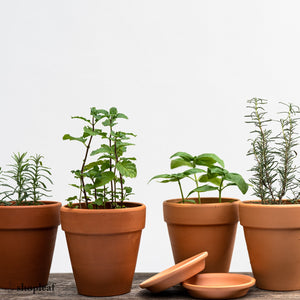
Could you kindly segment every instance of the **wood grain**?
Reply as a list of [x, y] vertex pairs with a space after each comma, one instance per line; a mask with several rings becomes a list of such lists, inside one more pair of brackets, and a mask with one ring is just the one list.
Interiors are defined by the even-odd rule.
[[[42, 290], [36, 290], [35, 293], [31, 290], [26, 291], [24, 290], [12, 290], [0, 289], [0, 299], [16, 300], [20, 299], [24, 300], [29, 299], [43, 299], [47, 300], [78, 299], [124, 299], [132, 300], [137, 299], [154, 299], [158, 300], [163, 299], [193, 299], [188, 294], [184, 288], [178, 285], [158, 294], [151, 294], [149, 291], [141, 289], [139, 286], [140, 283], [154, 274], [152, 273], [136, 273], [134, 279], [131, 293], [112, 297], [91, 297], [83, 296], [78, 294], [73, 276], [71, 273], [58, 273], [56, 274], [50, 274], [48, 286]], [[300, 291], [282, 292], [266, 291], [253, 287], [250, 290], [246, 297], [240, 298], [241, 299], [300, 299]], [[249, 273], [242, 273], [245, 274], [252, 275]], [[54, 285], [54, 291], [53, 288], [53, 283]]]

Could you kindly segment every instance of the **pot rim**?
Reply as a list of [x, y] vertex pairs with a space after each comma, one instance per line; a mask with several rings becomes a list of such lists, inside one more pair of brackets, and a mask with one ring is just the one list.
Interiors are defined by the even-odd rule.
[[80, 214], [87, 213], [95, 214], [100, 213], [111, 214], [119, 212], [119, 213], [122, 212], [128, 211], [128, 208], [132, 213], [132, 211], [136, 211], [143, 210], [146, 208], [145, 204], [137, 202], [131, 202], [129, 201], [124, 204], [130, 203], [128, 204], [133, 204], [136, 206], [123, 208], [113, 209], [95, 209], [71, 208], [67, 206], [69, 205], [64, 205], [61, 207], [61, 211], [67, 213], [76, 213]]
[[[238, 204], [244, 207], [247, 206], [249, 206], [259, 208], [259, 207], [262, 208], [279, 209], [292, 209], [298, 207], [300, 207], [300, 203], [298, 204], [293, 204], [291, 203], [287, 205], [285, 204], [267, 204], [257, 203], [262, 200], [257, 199], [259, 200], [248, 200], [242, 201]], [[282, 200], [284, 201], [288, 200], [286, 199]]]
[[51, 206], [60, 206], [62, 205], [61, 202], [57, 201], [39, 201], [41, 200], [37, 201], [45, 204], [43, 205], [12, 205], [8, 206], [4, 205], [0, 205], [0, 208], [1, 210], [6, 209], [25, 209], [40, 209]]
[[[177, 198], [165, 200], [163, 202], [164, 205], [171, 205], [179, 208], [180, 207], [184, 206], [185, 207], [195, 207], [195, 205], [201, 207], [210, 207], [213, 205], [221, 205], [226, 206], [231, 205], [238, 202], [241, 202], [241, 200], [236, 198], [226, 197], [221, 197], [221, 200], [228, 200], [228, 202], [218, 202], [219, 197], [201, 197], [201, 199], [209, 199], [216, 200], [216, 202], [208, 203], [179, 203], [177, 202], [182, 200], [181, 198]], [[195, 197], [190, 197], [192, 198], [186, 198], [189, 199], [196, 200], [199, 198]], [[234, 200], [230, 202], [229, 201], [229, 200]]]

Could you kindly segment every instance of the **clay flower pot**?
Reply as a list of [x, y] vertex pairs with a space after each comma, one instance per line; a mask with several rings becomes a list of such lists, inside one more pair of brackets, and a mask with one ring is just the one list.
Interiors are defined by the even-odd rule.
[[56, 238], [57, 228], [60, 223], [59, 211], [61, 206], [60, 202], [42, 201], [46, 205], [14, 206], [0, 206], [0, 238], [1, 244], [0, 267], [0, 288], [16, 289], [29, 288], [43, 286], [47, 284]]
[[65, 232], [73, 271], [78, 291], [79, 294], [91, 296], [109, 296], [118, 295], [130, 292], [135, 269], [141, 234], [142, 229], [145, 227], [145, 218], [146, 208], [144, 204], [129, 202], [123, 203], [128, 208], [114, 209], [75, 209], [65, 206], [61, 208], [61, 214], [62, 228]]
[[283, 291], [288, 290], [296, 290], [300, 289], [300, 204], [270, 205], [263, 205], [255, 201], [240, 202], [239, 210], [240, 214], [240, 222], [243, 227], [252, 269], [256, 282], [257, 287], [262, 289]]
[[[208, 255], [204, 272], [217, 273], [221, 272], [224, 273], [229, 271], [238, 220], [238, 206], [239, 200], [231, 198], [222, 198], [222, 203], [218, 203], [218, 198], [207, 198], [201, 197], [202, 204], [179, 203], [181, 199], [166, 200], [163, 204], [164, 219], [167, 223], [175, 264], [198, 253], [207, 251]], [[195, 197], [191, 199], [197, 200]]]

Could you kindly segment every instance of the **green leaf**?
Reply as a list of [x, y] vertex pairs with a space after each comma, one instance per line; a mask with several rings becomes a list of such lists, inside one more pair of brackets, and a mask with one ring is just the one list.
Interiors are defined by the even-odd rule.
[[71, 186], [76, 188], [80, 188], [81, 187], [75, 184], [68, 184]]
[[84, 132], [88, 134], [90, 136], [95, 136], [99, 134], [91, 129], [93, 128], [86, 126], [85, 125], [83, 129], [84, 131]]
[[103, 127], [104, 126], [110, 126], [111, 124], [110, 120], [108, 119], [102, 122]]
[[159, 174], [161, 175], [157, 175], [151, 178], [148, 183], [155, 179], [159, 179], [172, 178], [172, 175], [170, 174]]
[[192, 163], [191, 163], [188, 161], [181, 158], [176, 159], [172, 160], [171, 161], [171, 169], [172, 169], [183, 166], [193, 167]]
[[212, 153], [205, 153], [196, 157], [195, 160], [196, 165], [202, 165], [210, 167], [216, 163], [217, 163], [223, 167], [224, 167], [224, 161], [221, 159], [216, 155]]
[[86, 165], [85, 164], [84, 171], [85, 171], [89, 170], [96, 166], [102, 165], [103, 161], [99, 160], [99, 161], [92, 162]]
[[185, 152], [177, 152], [174, 154], [169, 158], [178, 157], [179, 157], [186, 161], [190, 161], [189, 162], [193, 160], [193, 156]]
[[95, 183], [95, 187], [97, 187], [105, 185], [114, 179], [115, 177], [114, 173], [110, 171], [105, 172], [101, 173], [101, 176], [96, 178]]
[[119, 113], [118, 113], [116, 117], [119, 118], [128, 119], [128, 118], [125, 114]]
[[75, 137], [70, 136], [72, 135], [66, 134], [63, 136], [63, 140], [74, 140], [78, 141], [82, 143], [85, 143], [86, 142], [86, 138], [82, 137], [77, 137], [79, 138]]
[[77, 196], [72, 196], [74, 197], [70, 197], [65, 200], [67, 201], [72, 201], [77, 199]]
[[134, 163], [133, 163], [129, 160], [125, 160], [117, 162], [116, 167], [120, 174], [126, 177], [128, 177], [132, 178], [136, 177], [137, 173], [136, 167]]
[[189, 197], [192, 193], [197, 192], [204, 192], [216, 190], [219, 188], [212, 186], [208, 185], [204, 185], [199, 187], [198, 187], [194, 189], [189, 193], [187, 197]]
[[90, 124], [91, 124], [90, 120], [87, 119], [83, 117], [77, 116], [73, 116], [72, 119], [80, 119], [84, 121], [89, 123]]
[[111, 107], [109, 111], [110, 114], [112, 115], [116, 115], [118, 112], [116, 107]]
[[196, 203], [196, 201], [192, 199], [185, 199], [185, 203], [186, 202], [194, 204]]
[[221, 183], [222, 183], [222, 179], [217, 177], [210, 177], [209, 179], [207, 174], [205, 174], [199, 177], [199, 182], [205, 183], [203, 182], [209, 182], [216, 185], [216, 186], [220, 187]]
[[94, 113], [95, 111], [95, 114], [99, 115], [97, 114], [102, 114], [107, 117], [109, 116], [109, 115], [108, 111], [103, 109], [95, 109]]
[[231, 182], [235, 183], [243, 194], [245, 194], [246, 193], [248, 189], [248, 185], [245, 181], [242, 176], [236, 173], [227, 173], [224, 179]]
[[182, 173], [183, 174], [186, 176], [188, 176], [194, 174], [206, 172], [204, 170], [196, 168], [192, 168], [192, 169], [187, 170]]
[[92, 151], [90, 155], [93, 156], [100, 153], [106, 153], [111, 154], [112, 152], [111, 148], [107, 145], [106, 144], [102, 144], [100, 148], [93, 151]]
[[211, 166], [213, 167], [209, 167], [207, 171], [208, 177], [210, 178], [214, 177], [219, 176], [223, 177], [224, 176], [229, 173], [228, 172], [228, 171], [223, 168], [216, 166]]

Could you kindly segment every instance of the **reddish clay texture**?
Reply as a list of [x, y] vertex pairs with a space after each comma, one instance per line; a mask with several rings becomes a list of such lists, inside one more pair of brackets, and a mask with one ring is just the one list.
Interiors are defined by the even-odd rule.
[[254, 201], [246, 201], [240, 203], [240, 222], [243, 227], [253, 274], [256, 279], [256, 285], [261, 289], [282, 291], [289, 290], [300, 290], [300, 204], [272, 205], [253, 204]]
[[140, 284], [140, 288], [145, 288], [149, 290], [154, 293], [160, 292], [177, 284], [178, 284], [187, 279], [202, 271], [205, 267], [205, 260], [209, 254], [207, 252], [203, 252], [185, 260], [151, 277]]
[[183, 285], [188, 291], [191, 296], [196, 298], [211, 299], [229, 299], [242, 297], [246, 295], [250, 287], [255, 284], [255, 279], [249, 276], [240, 274], [226, 273], [205, 273], [203, 274], [199, 274], [183, 282]]
[[60, 223], [60, 218], [59, 211], [62, 204], [58, 202], [44, 201], [45, 205], [15, 206], [0, 206], [0, 238], [1, 244], [0, 267], [0, 288], [16, 289], [29, 288], [43, 286], [47, 284], [56, 238], [57, 228]]
[[118, 295], [130, 292], [136, 263], [142, 229], [145, 227], [145, 216], [146, 210], [145, 205], [138, 203], [126, 202], [126, 208], [118, 209], [73, 209], [66, 206], [61, 208], [61, 212], [62, 228], [65, 232], [74, 275], [79, 294], [91, 296], [109, 296]]
[[[179, 203], [181, 199], [176, 199], [164, 201], [163, 205], [164, 211], [164, 219], [167, 223], [175, 264], [198, 253], [207, 251], [208, 255], [204, 272], [216, 273], [221, 272], [228, 272], [230, 265], [233, 250], [238, 219], [238, 206], [239, 200], [230, 198], [222, 198], [222, 203], [218, 203], [218, 198], [201, 198], [202, 204]], [[191, 198], [196, 201], [196, 198]]]

